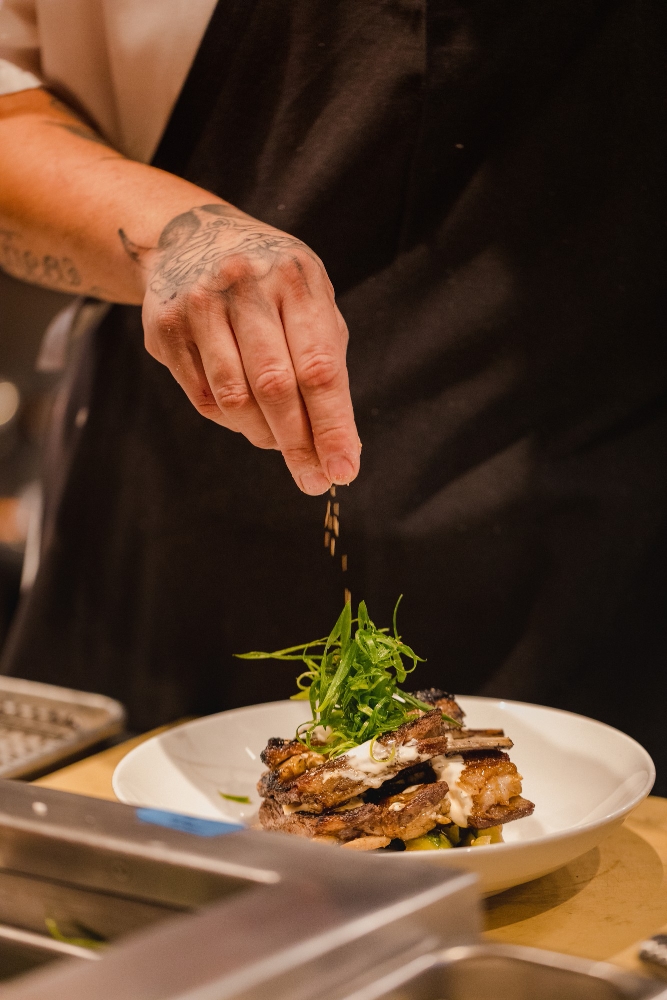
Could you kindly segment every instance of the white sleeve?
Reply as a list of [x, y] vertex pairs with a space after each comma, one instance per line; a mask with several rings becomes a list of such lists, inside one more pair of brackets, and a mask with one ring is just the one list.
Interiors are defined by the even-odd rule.
[[42, 82], [39, 78], [40, 54], [35, 0], [0, 0], [0, 95], [42, 86]]

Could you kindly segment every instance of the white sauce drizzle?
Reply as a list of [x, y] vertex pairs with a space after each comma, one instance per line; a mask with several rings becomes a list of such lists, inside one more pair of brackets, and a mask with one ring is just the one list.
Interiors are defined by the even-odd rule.
[[467, 827], [469, 817], [473, 808], [473, 799], [471, 794], [461, 786], [459, 780], [466, 764], [462, 756], [451, 756], [439, 755], [432, 758], [430, 762], [439, 780], [446, 781], [449, 787], [450, 815], [453, 822], [460, 827]]
[[[392, 747], [370, 740], [351, 749], [338, 759], [346, 767], [329, 772], [332, 776], [343, 777], [355, 782], [362, 781], [370, 787], [379, 787], [387, 777], [394, 774], [400, 765], [404, 765], [425, 759], [425, 755], [420, 755], [417, 749], [416, 740], [413, 739], [396, 748], [396, 752], [392, 754]], [[374, 759], [386, 756], [386, 759]], [[371, 746], [374, 751], [371, 757]]]

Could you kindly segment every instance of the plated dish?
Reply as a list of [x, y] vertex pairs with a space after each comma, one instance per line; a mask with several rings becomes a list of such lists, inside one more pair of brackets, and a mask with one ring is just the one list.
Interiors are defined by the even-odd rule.
[[419, 704], [410, 713], [414, 718], [337, 756], [327, 753], [326, 728], [306, 746], [296, 739], [271, 738], [260, 757], [268, 769], [257, 784], [260, 797], [259, 822], [264, 829], [282, 831], [353, 850], [440, 850], [470, 846], [477, 847], [502, 842], [503, 824], [531, 815], [535, 805], [522, 796], [521, 776], [507, 752], [513, 745], [502, 729], [472, 730], [463, 727], [464, 712], [452, 696], [434, 688], [412, 695]]
[[[535, 813], [503, 826], [504, 842], [442, 850], [381, 852], [399, 865], [421, 860], [473, 870], [478, 874], [483, 892], [496, 892], [551, 872], [596, 846], [650, 791], [654, 778], [654, 766], [645, 750], [625, 734], [593, 720], [549, 708], [494, 699], [460, 696], [455, 700], [465, 715], [465, 722], [477, 729], [502, 729], [512, 736], [511, 760], [523, 778], [522, 796], [535, 803]], [[272, 737], [288, 737], [309, 716], [302, 701], [282, 701], [232, 710], [191, 722], [160, 734], [136, 748], [120, 762], [113, 776], [114, 789], [120, 801], [214, 819], [228, 819], [256, 825], [262, 800], [256, 787], [266, 769], [260, 757]]]
[[260, 756], [267, 769], [257, 786], [260, 797], [259, 822], [264, 829], [284, 832], [353, 850], [441, 850], [502, 842], [502, 824], [531, 815], [535, 805], [522, 796], [521, 776], [506, 752], [514, 745], [501, 728], [469, 729], [464, 724], [465, 714], [452, 695], [436, 689], [409, 692], [404, 685], [420, 659], [397, 632], [398, 601], [393, 615], [393, 629], [375, 627], [362, 600], [355, 618], [348, 600], [328, 637], [272, 653], [250, 653], [240, 658], [299, 661], [303, 668], [297, 679], [299, 691], [292, 697], [309, 703], [311, 717], [301, 724], [292, 737], [271, 737]]

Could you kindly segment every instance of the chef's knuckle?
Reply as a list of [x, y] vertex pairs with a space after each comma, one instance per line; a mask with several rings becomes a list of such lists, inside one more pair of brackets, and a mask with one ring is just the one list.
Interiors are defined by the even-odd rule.
[[333, 387], [339, 379], [341, 368], [339, 360], [328, 352], [321, 350], [302, 356], [299, 360], [296, 368], [299, 385], [306, 390], [325, 390]]
[[240, 288], [255, 281], [258, 275], [258, 262], [248, 254], [242, 253], [231, 255], [224, 263], [224, 281], [225, 285], [235, 288]]
[[336, 423], [328, 425], [319, 423], [314, 429], [315, 437], [317, 441], [318, 447], [329, 453], [346, 453], [349, 449], [349, 428], [345, 425]]
[[212, 294], [211, 289], [205, 284], [197, 281], [188, 291], [185, 297], [185, 307], [188, 312], [199, 313], [206, 312], [211, 308]]
[[165, 310], [157, 314], [153, 319], [151, 326], [147, 332], [147, 339], [154, 345], [173, 345], [182, 339], [185, 329], [184, 319], [181, 310]]
[[285, 401], [296, 393], [296, 381], [293, 373], [288, 368], [279, 366], [271, 366], [260, 371], [256, 376], [253, 388], [258, 402], [269, 404], [279, 404]]
[[312, 294], [311, 288], [313, 279], [313, 271], [312, 262], [308, 254], [293, 252], [282, 258], [280, 263], [281, 279], [285, 288], [292, 298], [300, 299], [308, 297]]
[[208, 419], [217, 420], [220, 416], [220, 409], [211, 390], [207, 388], [197, 388], [194, 393], [193, 404], [200, 414]]
[[288, 466], [292, 469], [312, 466], [315, 461], [317, 461], [317, 457], [310, 442], [305, 442], [283, 446], [282, 451], [283, 457]]
[[214, 389], [215, 397], [217, 404], [221, 410], [233, 411], [237, 413], [249, 409], [253, 404], [253, 399], [248, 387], [245, 383], [237, 382], [219, 382]]

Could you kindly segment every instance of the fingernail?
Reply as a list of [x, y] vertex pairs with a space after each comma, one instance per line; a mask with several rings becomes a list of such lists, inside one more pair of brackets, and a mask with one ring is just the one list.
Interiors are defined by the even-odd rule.
[[313, 470], [302, 474], [300, 478], [302, 491], [310, 495], [320, 495], [326, 492], [330, 487], [330, 481], [320, 472]]
[[342, 456], [338, 456], [328, 463], [328, 472], [332, 481], [338, 484], [347, 484], [355, 477], [355, 469], [351, 462], [346, 458]]

